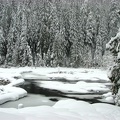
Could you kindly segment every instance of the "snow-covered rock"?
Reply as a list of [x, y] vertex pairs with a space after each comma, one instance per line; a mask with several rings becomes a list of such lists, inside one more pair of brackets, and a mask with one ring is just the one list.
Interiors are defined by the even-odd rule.
[[1, 85], [0, 86], [0, 104], [2, 104], [9, 101], [13, 101], [23, 97], [27, 95], [27, 92], [23, 89], [16, 86], [18, 86], [23, 84], [24, 83], [24, 79], [21, 78], [20, 71], [18, 69], [14, 68], [15, 69], [11, 68], [5, 68], [7, 69], [3, 68], [0, 68], [0, 81], [5, 82]]
[[23, 97], [27, 95], [27, 93], [24, 89], [16, 87], [12, 87], [2, 86], [3, 90], [4, 88], [4, 93], [0, 94], [0, 104], [4, 104], [2, 103], [9, 101], [13, 101]]
[[19, 104], [18, 105], [18, 109], [20, 109], [24, 107], [25, 106], [21, 103]]

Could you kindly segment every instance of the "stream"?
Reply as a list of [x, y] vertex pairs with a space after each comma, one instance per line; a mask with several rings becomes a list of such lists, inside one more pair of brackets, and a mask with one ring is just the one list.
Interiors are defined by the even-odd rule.
[[[87, 94], [81, 93], [71, 93], [69, 90], [68, 93], [59, 91], [57, 90], [50, 89], [41, 87], [42, 86], [38, 86], [38, 83], [39, 85], [41, 80], [36, 80], [38, 81], [26, 79], [24, 84], [18, 87], [20, 87], [24, 89], [28, 92], [28, 95], [25, 97], [15, 101], [10, 101], [5, 103], [1, 105], [0, 106], [2, 108], [17, 108], [18, 106], [18, 104], [23, 104], [25, 108], [26, 107], [37, 106], [47, 105], [52, 106], [58, 101], [64, 99], [73, 99], [86, 101], [90, 103], [95, 103], [102, 102], [98, 100], [101, 99], [101, 95], [104, 93], [85, 93]], [[72, 82], [69, 84], [73, 84]], [[61, 80], [58, 81], [61, 82]]]

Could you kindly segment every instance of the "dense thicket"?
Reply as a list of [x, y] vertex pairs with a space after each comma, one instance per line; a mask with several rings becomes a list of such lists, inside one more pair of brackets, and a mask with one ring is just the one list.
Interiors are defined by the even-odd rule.
[[59, 0], [0, 0], [0, 65], [11, 66], [54, 66], [81, 67], [87, 67], [102, 66], [102, 59], [105, 53], [105, 46], [109, 39], [114, 36], [117, 32], [119, 25], [119, 14], [118, 16], [119, 8], [119, 0]]

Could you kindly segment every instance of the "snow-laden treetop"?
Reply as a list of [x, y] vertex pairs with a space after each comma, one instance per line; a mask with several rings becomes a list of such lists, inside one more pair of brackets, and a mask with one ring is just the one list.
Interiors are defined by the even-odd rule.
[[116, 36], [111, 38], [111, 39], [106, 45], [106, 49], [109, 50], [110, 50], [110, 51], [115, 57], [116, 55], [118, 60], [120, 57], [120, 30], [119, 28], [117, 35]]

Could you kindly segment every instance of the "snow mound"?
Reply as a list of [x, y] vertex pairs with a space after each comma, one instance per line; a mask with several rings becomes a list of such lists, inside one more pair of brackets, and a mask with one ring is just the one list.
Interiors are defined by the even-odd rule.
[[99, 120], [119, 120], [120, 118], [120, 108], [116, 106], [108, 104], [101, 103], [91, 104], [88, 103], [83, 101], [78, 101], [70, 99], [66, 100], [63, 100], [59, 101], [52, 107], [48, 106], [44, 106], [30, 107], [19, 109], [10, 109], [0, 108], [0, 120]]
[[4, 102], [16, 100], [23, 97], [27, 95], [27, 93], [24, 89], [15, 87], [2, 86], [2, 90], [3, 88], [4, 92], [0, 93], [0, 104], [3, 104]]
[[[0, 79], [3, 84], [0, 85], [0, 104], [2, 104], [9, 101], [13, 101], [23, 97], [27, 95], [27, 93], [24, 89], [16, 87], [24, 83], [24, 79], [22, 79], [21, 74], [20, 75], [21, 70], [13, 68], [9, 68], [11, 69], [7, 68], [6, 69], [4, 68], [0, 68]], [[6, 80], [7, 82], [7, 83], [5, 82]]]

